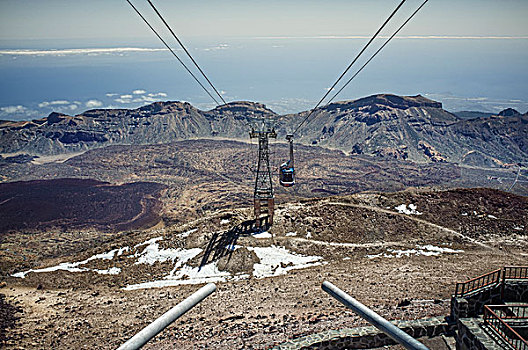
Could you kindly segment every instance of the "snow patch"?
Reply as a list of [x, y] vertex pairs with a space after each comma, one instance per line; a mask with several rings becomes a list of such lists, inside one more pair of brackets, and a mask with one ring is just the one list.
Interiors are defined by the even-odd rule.
[[424, 213], [417, 211], [417, 206], [414, 204], [410, 204], [407, 206], [406, 204], [402, 204], [398, 206], [393, 209], [396, 209], [399, 213], [409, 215], [421, 215]]
[[220, 222], [221, 225], [229, 224], [230, 222], [230, 220], [228, 219], [222, 219]]
[[318, 256], [304, 256], [291, 253], [283, 247], [270, 246], [272, 247], [247, 247], [247, 249], [255, 252], [261, 263], [254, 264], [253, 276], [257, 278], [262, 278], [276, 276], [285, 274], [289, 271], [295, 269], [301, 269], [316, 266], [322, 264], [322, 257]]
[[445, 247], [439, 247], [431, 245], [426, 245], [422, 246], [418, 245], [417, 244], [416, 249], [408, 249], [404, 250], [387, 248], [387, 253], [382, 253], [370, 255], [366, 255], [367, 259], [381, 258], [379, 257], [390, 258], [400, 258], [404, 256], [408, 257], [411, 256], [437, 256], [446, 253], [452, 254], [461, 253], [465, 250], [457, 250]]
[[126, 246], [125, 247], [119, 248], [118, 253], [117, 251], [117, 256], [120, 256], [126, 252], [129, 252], [130, 251], [130, 247]]
[[498, 219], [496, 216], [489, 214], [488, 213], [487, 217], [493, 219]]
[[99, 274], [116, 275], [117, 275], [121, 272], [121, 268], [115, 267], [110, 267], [112, 268], [102, 270], [98, 269], [97, 269], [92, 270], [96, 272]]
[[30, 272], [52, 272], [60, 270], [71, 272], [81, 272], [92, 271], [101, 274], [114, 274], [117, 268], [112, 268], [108, 270], [104, 270], [92, 269], [84, 267], [78, 267], [84, 265], [91, 261], [96, 260], [109, 260], [113, 259], [114, 255], [120, 251], [117, 248], [108, 252], [97, 254], [89, 258], [82, 261], [76, 262], [69, 262], [61, 263], [58, 265], [40, 269], [31, 269], [23, 272], [19, 272], [11, 275], [12, 277], [23, 278]]
[[263, 231], [265, 232], [261, 232], [253, 234], [252, 237], [259, 239], [270, 238], [272, 238], [272, 234], [267, 231]]
[[297, 232], [287, 232], [286, 235], [288, 237], [297, 236]]
[[149, 245], [163, 239], [160, 235], [159, 237], [153, 238], [141, 243], [135, 245], [134, 248], [137, 248], [144, 245]]
[[142, 252], [135, 255], [138, 259], [134, 264], [147, 264], [152, 265], [157, 262], [164, 262], [170, 260], [173, 262], [177, 259], [183, 263], [191, 259], [200, 253], [203, 250], [199, 248], [187, 249], [179, 249], [181, 248], [174, 249], [170, 248], [166, 249], [160, 249], [156, 239], [156, 241], [151, 240], [151, 242]]
[[199, 229], [195, 228], [190, 230], [189, 230], [185, 232], [178, 234], [178, 237], [182, 238], [186, 238], [187, 237], [191, 234], [197, 231]]

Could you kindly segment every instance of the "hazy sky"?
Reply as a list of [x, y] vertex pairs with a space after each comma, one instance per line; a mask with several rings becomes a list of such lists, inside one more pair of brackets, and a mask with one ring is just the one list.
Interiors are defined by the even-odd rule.
[[[200, 0], [194, 1], [154, 0], [156, 4], [178, 33], [184, 37], [201, 36], [216, 38], [231, 36], [300, 36], [341, 35], [370, 35], [399, 2], [399, 0], [336, 0], [322, 1], [300, 0]], [[103, 42], [145, 40], [156, 44], [155, 39], [124, 0], [0, 0], [0, 41], [14, 41], [26, 39], [79, 39], [79, 46], [83, 45], [83, 39], [91, 39], [90, 44], [99, 39]], [[418, 17], [406, 28], [402, 35], [496, 36], [528, 36], [528, 0], [430, 0]], [[408, 0], [400, 14], [401, 18], [411, 12], [422, 1]], [[135, 4], [152, 18], [152, 14], [144, 0], [134, 0]]]
[[[167, 51], [157, 49], [163, 47], [125, 0], [0, 0], [0, 119], [19, 119], [40, 117], [54, 111], [76, 114], [87, 108], [132, 108], [158, 100], [186, 100], [201, 108], [211, 108], [215, 105]], [[320, 98], [401, 0], [329, 0], [325, 1], [299, 0], [197, 0], [193, 1], [153, 0], [159, 9], [227, 100], [248, 100], [266, 103], [281, 114], [310, 109]], [[512, 106], [525, 113], [528, 106], [528, 0], [431, 0], [398, 36], [337, 99], [354, 99], [377, 93], [393, 93], [403, 95], [421, 94], [442, 102], [449, 111], [466, 109], [496, 112]], [[380, 36], [390, 35], [424, 0], [408, 0]], [[176, 45], [145, 0], [131, 0], [172, 45]], [[379, 38], [358, 62], [358, 68], [382, 42]]]

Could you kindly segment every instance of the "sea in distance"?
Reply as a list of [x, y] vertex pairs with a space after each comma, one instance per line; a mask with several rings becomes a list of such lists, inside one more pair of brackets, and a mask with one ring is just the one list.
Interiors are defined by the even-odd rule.
[[[0, 119], [17, 120], [39, 118], [56, 111], [73, 115], [94, 108], [134, 108], [156, 101], [187, 101], [202, 109], [213, 109], [215, 104], [166, 49], [157, 44], [137, 42], [43, 41], [5, 41], [0, 41]], [[403, 37], [394, 39], [335, 100], [349, 100], [379, 93], [410, 95], [420, 94], [443, 103], [445, 109], [452, 111], [469, 110], [496, 112], [511, 106], [524, 114], [528, 109], [528, 38], [471, 38]], [[226, 38], [220, 41], [198, 37], [181, 38], [226, 101], [247, 100], [264, 103], [279, 114], [292, 113], [312, 108], [356, 55], [369, 38], [362, 37], [286, 37]], [[351, 76], [386, 39], [380, 37], [350, 71], [347, 77]], [[192, 68], [182, 49], [175, 49], [176, 53]]]

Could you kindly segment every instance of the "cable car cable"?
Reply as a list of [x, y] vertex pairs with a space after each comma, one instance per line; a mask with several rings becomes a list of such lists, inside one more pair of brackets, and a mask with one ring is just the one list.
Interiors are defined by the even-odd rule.
[[202, 75], [207, 81], [211, 87], [222, 101], [225, 105], [227, 103], [203, 71], [199, 66], [187, 49], [180, 40], [158, 10], [154, 5], [151, 0], [147, 0], [147, 1], [170, 32], [179, 44], [180, 46], [191, 60], [195, 66], [200, 72]]
[[418, 12], [429, 0], [425, 0], [418, 9], [414, 11], [412, 15], [397, 29], [373, 55], [366, 62], [344, 85], [340, 88], [326, 104], [325, 106], [330, 104], [344, 89], [372, 60], [398, 33], [402, 29]]
[[220, 104], [205, 87], [190, 70], [185, 64], [176, 54], [174, 51], [165, 41], [151, 25], [146, 19], [139, 11], [130, 1], [131, 0], [126, 0], [129, 4], [147, 25], [167, 48], [172, 54], [182, 65], [187, 71], [202, 88], [213, 100], [217, 106], [220, 105]]
[[402, 0], [400, 3], [387, 19], [385, 21], [368, 42], [357, 55], [354, 59], [348, 66], [345, 70], [335, 82], [328, 90], [321, 99], [316, 105], [310, 112], [307, 117], [303, 120], [291, 134], [294, 135], [298, 130], [310, 117], [314, 112], [321, 104], [339, 82], [355, 63], [359, 58], [375, 39], [381, 31], [387, 24], [401, 7], [405, 2], [407, 0]]

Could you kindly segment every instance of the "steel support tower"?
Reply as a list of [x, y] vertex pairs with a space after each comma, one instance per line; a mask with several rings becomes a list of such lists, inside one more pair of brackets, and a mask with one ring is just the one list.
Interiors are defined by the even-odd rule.
[[[250, 138], [258, 138], [259, 144], [257, 171], [254, 193], [254, 211], [256, 222], [256, 227], [260, 228], [265, 225], [265, 221], [267, 218], [267, 225], [269, 226], [273, 225], [274, 206], [274, 196], [269, 157], [269, 138], [276, 138], [277, 135], [274, 129], [270, 130], [256, 131], [253, 128], [250, 133]], [[267, 217], [261, 215], [267, 211]]]

